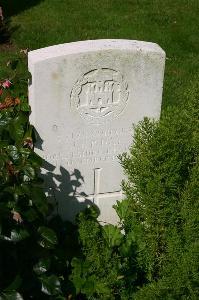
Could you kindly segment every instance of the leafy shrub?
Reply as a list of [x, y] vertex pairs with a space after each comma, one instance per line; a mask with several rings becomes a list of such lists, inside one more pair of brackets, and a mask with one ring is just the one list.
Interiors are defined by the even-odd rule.
[[[101, 226], [91, 208], [85, 213], [80, 214], [79, 221], [79, 238], [83, 251], [82, 258], [73, 260], [72, 280], [78, 293], [82, 293], [87, 299], [192, 299], [198, 299], [198, 269], [199, 265], [198, 226], [199, 166], [198, 162], [199, 140], [199, 128], [198, 119], [199, 107], [197, 90], [192, 90], [187, 97], [186, 107], [168, 109], [163, 115], [160, 122], [155, 122], [145, 118], [135, 129], [134, 142], [129, 152], [120, 156], [121, 163], [128, 178], [123, 182], [123, 189], [126, 195], [126, 199], [114, 206], [120, 218], [120, 224], [119, 228], [112, 225]], [[109, 243], [117, 236], [116, 243]]]
[[97, 221], [98, 213], [97, 209], [95, 207], [91, 207], [84, 212], [80, 213], [78, 219], [78, 228], [80, 244], [82, 249], [82, 256], [78, 258], [74, 258], [72, 261], [73, 270], [72, 271], [71, 279], [76, 289], [76, 294], [87, 296], [86, 299], [102, 299], [104, 300], [119, 299], [121, 293], [125, 294], [125, 289], [128, 284], [135, 282], [136, 278], [136, 274], [135, 270], [128, 270], [128, 259], [129, 243], [121, 232], [119, 228], [110, 224], [103, 226]]
[[169, 110], [163, 114], [161, 121], [157, 124], [146, 119], [135, 129], [135, 141], [130, 150], [130, 154], [121, 155], [121, 162], [128, 178], [122, 185], [127, 197], [128, 210], [123, 219], [123, 225], [126, 233], [130, 232], [134, 233], [137, 251], [136, 256], [137, 263], [144, 272], [147, 280], [145, 286], [135, 295], [135, 299], [198, 299], [198, 270], [199, 264], [198, 229], [198, 218], [199, 208], [198, 204], [199, 192], [198, 160], [199, 146], [199, 107], [197, 90], [192, 90], [187, 97], [186, 107]]

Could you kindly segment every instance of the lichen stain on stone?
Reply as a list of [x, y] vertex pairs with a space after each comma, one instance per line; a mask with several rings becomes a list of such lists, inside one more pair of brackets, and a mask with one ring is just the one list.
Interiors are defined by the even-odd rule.
[[58, 73], [54, 72], [52, 74], [52, 79], [54, 80], [58, 80], [60, 77]]

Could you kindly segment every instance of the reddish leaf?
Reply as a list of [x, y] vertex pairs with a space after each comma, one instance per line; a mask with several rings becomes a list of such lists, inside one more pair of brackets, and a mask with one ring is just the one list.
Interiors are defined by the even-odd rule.
[[7, 108], [20, 104], [20, 99], [18, 98], [14, 98], [10, 96], [9, 96], [5, 98], [4, 102], [0, 103], [0, 110], [4, 110], [3, 109]]

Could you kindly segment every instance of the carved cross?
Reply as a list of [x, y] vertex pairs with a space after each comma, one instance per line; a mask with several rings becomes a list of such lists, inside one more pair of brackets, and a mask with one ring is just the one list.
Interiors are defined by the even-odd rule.
[[122, 190], [114, 192], [100, 193], [100, 177], [102, 168], [95, 168], [94, 171], [94, 194], [89, 195], [84, 198], [91, 200], [92, 200], [97, 206], [100, 198], [105, 198], [118, 197], [122, 196]]

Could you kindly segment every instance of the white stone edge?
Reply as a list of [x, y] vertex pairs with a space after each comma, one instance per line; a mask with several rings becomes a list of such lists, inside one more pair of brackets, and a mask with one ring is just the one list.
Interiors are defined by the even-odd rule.
[[28, 57], [30, 65], [35, 63], [41, 61], [55, 57], [66, 55], [82, 53], [89, 52], [104, 50], [121, 50], [138, 51], [142, 51], [147, 53], [150, 52], [154, 52], [163, 56], [165, 56], [165, 52], [158, 44], [150, 42], [139, 41], [135, 40], [115, 39], [101, 39], [97, 40], [92, 40], [80, 41], [62, 44], [47, 47], [31, 51], [28, 53]]

